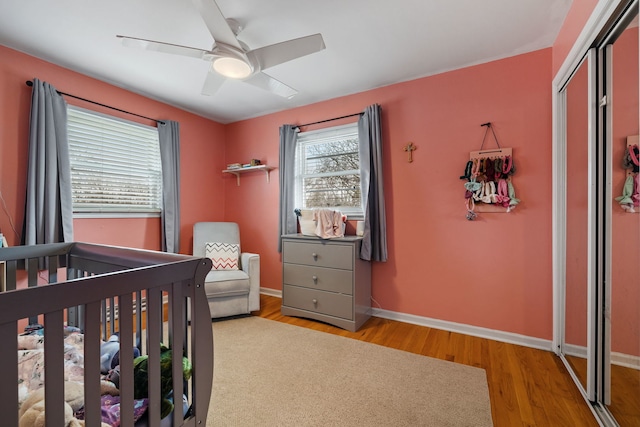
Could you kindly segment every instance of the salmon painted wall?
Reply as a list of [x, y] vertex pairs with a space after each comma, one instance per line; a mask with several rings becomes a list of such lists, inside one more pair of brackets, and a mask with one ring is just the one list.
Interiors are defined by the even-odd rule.
[[578, 1], [573, 1], [562, 27], [554, 43], [553, 48], [552, 75], [557, 73], [580, 34], [596, 6], [599, 0], [580, 0]]
[[[223, 125], [80, 74], [7, 48], [0, 45], [0, 156], [2, 163], [0, 170], [0, 187], [6, 208], [2, 207], [0, 214], [0, 229], [7, 237], [11, 245], [19, 244], [23, 221], [26, 180], [29, 116], [31, 89], [24, 83], [36, 77], [53, 85], [58, 90], [148, 117], [178, 121], [180, 125], [181, 147], [181, 253], [191, 253], [193, 222], [209, 220], [222, 220], [224, 213], [224, 183], [219, 177], [219, 171], [223, 168], [225, 143]], [[75, 219], [74, 224], [74, 240], [152, 249], [160, 249], [160, 222], [159, 218], [143, 219]], [[67, 97], [67, 103], [148, 124], [154, 123], [130, 115], [126, 115]], [[11, 220], [15, 225], [16, 233], [12, 231]]]
[[[285, 123], [301, 124], [362, 111], [367, 105], [378, 103], [382, 106], [384, 175], [387, 219], [389, 259], [387, 263], [373, 263], [372, 295], [382, 309], [548, 339], [552, 336], [551, 215], [551, 48], [412, 81], [227, 125], [227, 162], [243, 162], [255, 157], [277, 168], [279, 126]], [[273, 170], [270, 184], [262, 174], [243, 174], [239, 188], [233, 179], [227, 179], [225, 219], [240, 222], [243, 248], [261, 253], [261, 286], [281, 290], [281, 258], [277, 250], [278, 228], [278, 170]], [[511, 213], [481, 213], [476, 221], [466, 220], [462, 175], [470, 152], [480, 148], [485, 129], [479, 125], [491, 121], [502, 147], [513, 147], [517, 171], [513, 180], [517, 195], [523, 202]], [[403, 147], [411, 140], [417, 147], [413, 163], [408, 163]]]

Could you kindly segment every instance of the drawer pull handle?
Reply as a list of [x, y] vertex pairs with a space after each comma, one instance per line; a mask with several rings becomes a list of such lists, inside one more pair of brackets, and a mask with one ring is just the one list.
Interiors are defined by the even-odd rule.
[[317, 285], [318, 277], [314, 275], [313, 277], [312, 275], [312, 279], [315, 285], [316, 283]]
[[317, 305], [317, 299], [312, 299], [312, 303], [315, 305]]
[[318, 256], [316, 253], [312, 253], [312, 256], [314, 260], [317, 260]]

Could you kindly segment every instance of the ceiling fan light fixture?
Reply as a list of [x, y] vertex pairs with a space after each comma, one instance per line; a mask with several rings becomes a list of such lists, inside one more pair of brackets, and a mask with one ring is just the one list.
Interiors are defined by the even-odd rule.
[[236, 79], [243, 79], [251, 75], [253, 68], [245, 61], [241, 59], [233, 57], [220, 57], [215, 60], [212, 65], [214, 71], [226, 77]]

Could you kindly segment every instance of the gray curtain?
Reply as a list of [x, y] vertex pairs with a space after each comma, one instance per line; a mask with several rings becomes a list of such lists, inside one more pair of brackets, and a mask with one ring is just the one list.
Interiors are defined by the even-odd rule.
[[280, 129], [279, 168], [279, 189], [280, 193], [279, 216], [280, 219], [278, 241], [278, 251], [281, 252], [281, 241], [280, 237], [284, 234], [292, 234], [297, 232], [297, 219], [294, 213], [295, 205], [294, 183], [295, 177], [295, 159], [298, 127], [290, 125], [282, 125]]
[[171, 253], [179, 253], [180, 243], [180, 146], [179, 123], [174, 121], [168, 121], [158, 122], [158, 127], [160, 151], [162, 168], [163, 198], [163, 203], [161, 219], [162, 239], [162, 250]]
[[384, 198], [382, 150], [381, 109], [378, 104], [367, 107], [358, 122], [361, 180], [361, 191], [363, 202], [365, 219], [364, 234], [360, 257], [366, 260], [383, 262], [387, 260], [386, 218]]
[[27, 185], [22, 243], [28, 245], [73, 241], [73, 220], [71, 178], [67, 132], [67, 103], [51, 84], [34, 79], [33, 86], [30, 119], [27, 180]]

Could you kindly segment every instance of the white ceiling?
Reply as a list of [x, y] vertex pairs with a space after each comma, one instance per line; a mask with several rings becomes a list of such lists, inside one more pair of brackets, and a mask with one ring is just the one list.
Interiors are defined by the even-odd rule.
[[0, 44], [146, 96], [223, 123], [228, 123], [451, 70], [549, 47], [553, 44], [571, 4], [569, 0], [217, 0], [224, 17], [236, 19], [244, 28], [238, 37], [252, 49], [316, 33], [322, 33], [326, 46], [325, 50], [270, 68], [268, 74], [299, 91], [298, 95], [288, 100], [239, 81], [227, 80], [213, 97], [201, 95], [202, 86], [210, 64], [204, 60], [124, 47], [115, 36], [120, 34], [210, 50], [214, 41], [197, 10], [190, 0], [0, 0]]

